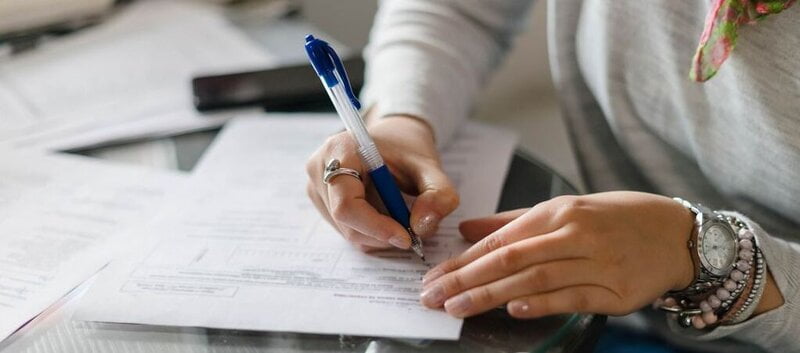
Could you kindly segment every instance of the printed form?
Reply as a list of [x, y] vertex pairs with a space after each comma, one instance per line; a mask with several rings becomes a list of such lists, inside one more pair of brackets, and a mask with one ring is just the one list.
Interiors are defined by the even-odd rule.
[[61, 155], [48, 155], [14, 152], [0, 152], [0, 226], [0, 340], [4, 339], [93, 275], [111, 260], [120, 244], [131, 245], [136, 239], [125, 239], [125, 231], [151, 219], [157, 212], [171, 187], [186, 180], [179, 174], [150, 171], [142, 168], [102, 164], [84, 157]]
[[[103, 272], [82, 302], [76, 318], [91, 321], [310, 333], [458, 340], [462, 321], [448, 316], [444, 312], [425, 308], [418, 301], [422, 276], [430, 268], [410, 251], [390, 250], [364, 254], [345, 241], [318, 213], [306, 195], [305, 161], [326, 137], [341, 129], [341, 122], [333, 115], [303, 116], [272, 118], [240, 118], [229, 123], [197, 167], [185, 194], [147, 231], [155, 242], [132, 261], [117, 261]], [[426, 255], [433, 264], [464, 251], [470, 245], [459, 236], [457, 226], [461, 219], [494, 213], [515, 143], [513, 134], [483, 125], [467, 124], [443, 154], [443, 165], [461, 193], [461, 206], [443, 221], [439, 234], [425, 242]]]

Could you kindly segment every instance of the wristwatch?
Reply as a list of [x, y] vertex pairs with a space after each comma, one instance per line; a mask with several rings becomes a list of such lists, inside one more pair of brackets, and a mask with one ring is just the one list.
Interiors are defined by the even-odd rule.
[[676, 197], [675, 200], [692, 212], [694, 216], [694, 225], [690, 239], [687, 244], [690, 251], [694, 267], [695, 278], [687, 288], [677, 291], [682, 296], [689, 297], [705, 293], [720, 286], [733, 270], [739, 253], [738, 230], [734, 228], [735, 221], [700, 204], [695, 204]]

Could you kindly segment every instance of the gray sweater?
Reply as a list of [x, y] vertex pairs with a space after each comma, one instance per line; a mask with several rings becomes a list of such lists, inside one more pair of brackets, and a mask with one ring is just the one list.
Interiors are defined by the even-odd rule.
[[[732, 210], [747, 216], [759, 230], [767, 262], [786, 303], [779, 308], [735, 326], [720, 327], [693, 337], [709, 342], [704, 345], [713, 351], [733, 340], [727, 351], [753, 351], [751, 344], [771, 352], [800, 352], [800, 196], [800, 19], [800, 4], [740, 31], [739, 44], [718, 75], [703, 85], [687, 79], [691, 56], [696, 48], [710, 1], [640, 0], [558, 0], [549, 2], [549, 48], [553, 75], [585, 182], [591, 191], [640, 190], [699, 201], [714, 208]], [[475, 96], [507, 48], [531, 0], [383, 0], [366, 53], [368, 64], [364, 101], [380, 115], [409, 114], [429, 120], [441, 144], [446, 144], [456, 127], [469, 115]], [[686, 343], [691, 332], [665, 331], [673, 341]], [[649, 312], [654, 330], [663, 325], [664, 317]], [[705, 346], [692, 341], [693, 348]]]

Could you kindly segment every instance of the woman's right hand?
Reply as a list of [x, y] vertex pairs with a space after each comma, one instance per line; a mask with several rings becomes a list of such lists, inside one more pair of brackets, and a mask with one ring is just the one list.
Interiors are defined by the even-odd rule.
[[[363, 168], [355, 143], [345, 130], [332, 136], [311, 156], [307, 164], [309, 179], [307, 187], [308, 195], [322, 215], [348, 240], [364, 251], [394, 247], [406, 249], [412, 244], [408, 233], [398, 222], [378, 211], [383, 206], [374, 189], [370, 185], [368, 171]], [[441, 219], [452, 212], [458, 206], [459, 198], [454, 186], [441, 167], [432, 129], [425, 121], [409, 116], [392, 116], [370, 121], [368, 129], [388, 167], [402, 190], [417, 197], [411, 208], [411, 224], [415, 233], [423, 238], [433, 235]], [[322, 180], [325, 164], [333, 158], [340, 160], [341, 167], [355, 169], [362, 175], [363, 182], [347, 175], [336, 176], [327, 186]]]

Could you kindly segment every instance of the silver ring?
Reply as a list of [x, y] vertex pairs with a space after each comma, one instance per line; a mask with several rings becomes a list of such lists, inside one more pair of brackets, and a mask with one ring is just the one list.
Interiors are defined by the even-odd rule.
[[332, 179], [340, 175], [348, 175], [356, 178], [360, 181], [362, 180], [361, 176], [359, 172], [353, 169], [341, 167], [339, 159], [331, 159], [325, 166], [323, 178], [323, 182], [327, 185], [329, 185]]

